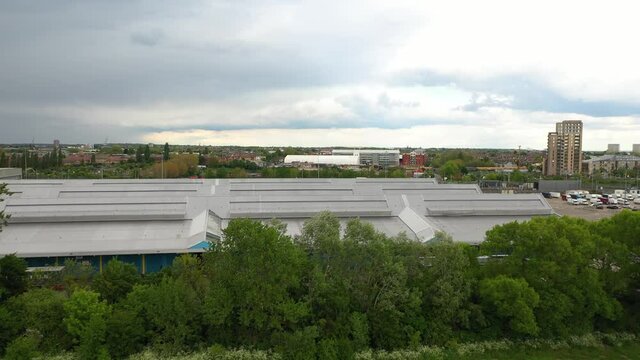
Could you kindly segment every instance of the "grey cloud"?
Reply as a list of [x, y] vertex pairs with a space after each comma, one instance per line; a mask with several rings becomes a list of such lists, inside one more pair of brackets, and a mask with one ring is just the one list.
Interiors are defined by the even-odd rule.
[[151, 31], [145, 32], [138, 32], [131, 34], [130, 38], [133, 43], [145, 46], [154, 46], [161, 42], [164, 38], [164, 33], [160, 30], [156, 29]]
[[[476, 111], [483, 107], [495, 106], [521, 110], [584, 114], [595, 117], [624, 116], [631, 116], [640, 114], [640, 104], [626, 103], [611, 101], [589, 101], [581, 99], [572, 99], [562, 95], [534, 76], [526, 73], [492, 77], [480, 80], [476, 80], [455, 75], [442, 74], [427, 69], [401, 73], [389, 80], [389, 84], [402, 85], [445, 86], [453, 86], [473, 93], [469, 103], [459, 108], [468, 111]], [[508, 97], [510, 101], [505, 101], [495, 96]]]

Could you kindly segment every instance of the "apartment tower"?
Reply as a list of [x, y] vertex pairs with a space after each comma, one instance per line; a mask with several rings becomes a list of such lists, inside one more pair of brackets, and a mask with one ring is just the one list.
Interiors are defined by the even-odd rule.
[[556, 124], [556, 131], [548, 133], [548, 140], [547, 155], [544, 165], [544, 174], [548, 176], [558, 176], [578, 174], [581, 172], [582, 156], [582, 137], [583, 125], [581, 120], [566, 120]]

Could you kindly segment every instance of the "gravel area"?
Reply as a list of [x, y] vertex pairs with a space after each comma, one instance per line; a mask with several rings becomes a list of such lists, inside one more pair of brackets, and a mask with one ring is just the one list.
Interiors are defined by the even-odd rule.
[[[550, 205], [558, 214], [582, 218], [588, 220], [597, 220], [611, 216], [619, 213], [623, 209], [607, 209], [605, 205], [603, 209], [596, 209], [595, 207], [587, 205], [573, 205], [556, 198], [549, 199], [546, 199]], [[640, 208], [636, 203], [635, 207]]]

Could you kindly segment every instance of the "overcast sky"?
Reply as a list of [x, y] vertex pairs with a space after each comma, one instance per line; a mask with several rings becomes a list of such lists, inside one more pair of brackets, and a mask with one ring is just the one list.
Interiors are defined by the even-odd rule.
[[0, 2], [0, 142], [49, 142], [56, 138], [65, 143], [136, 142], [224, 145], [480, 147], [543, 149], [556, 121], [581, 118], [585, 127], [584, 149], [604, 151], [607, 143], [620, 143], [623, 151], [640, 142], [640, 7], [633, 1], [492, 1], [256, 0], [203, 1], [55, 0], [51, 1], [5, 0]]

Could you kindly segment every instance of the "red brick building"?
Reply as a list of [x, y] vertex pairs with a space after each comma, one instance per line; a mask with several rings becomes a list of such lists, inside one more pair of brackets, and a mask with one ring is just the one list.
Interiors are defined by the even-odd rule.
[[402, 167], [424, 167], [426, 163], [426, 155], [423, 153], [410, 152], [412, 153], [405, 153], [403, 154], [400, 162]]

